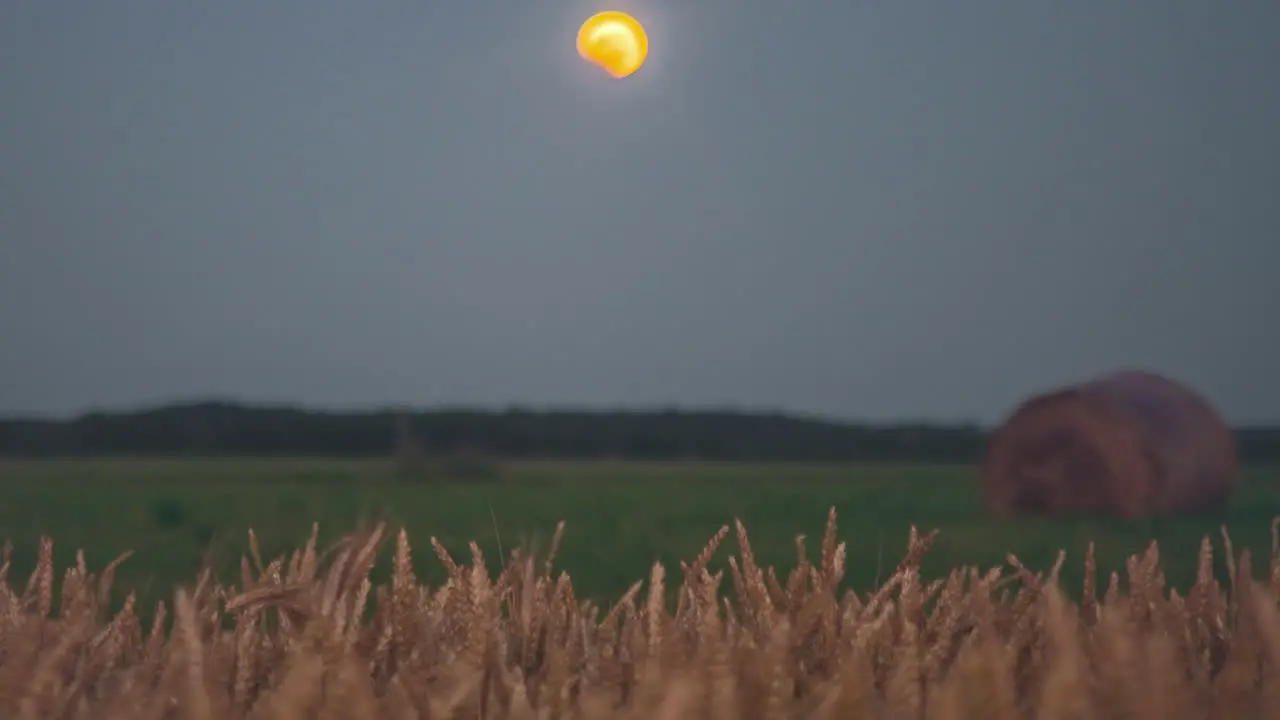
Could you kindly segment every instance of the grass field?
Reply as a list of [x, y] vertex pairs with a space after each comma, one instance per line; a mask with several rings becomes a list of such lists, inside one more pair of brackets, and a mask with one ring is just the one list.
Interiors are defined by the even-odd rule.
[[[750, 530], [754, 549], [764, 565], [792, 566], [797, 533], [820, 535], [829, 506], [838, 509], [842, 539], [849, 543], [848, 583], [861, 590], [890, 574], [904, 551], [909, 525], [942, 531], [924, 566], [925, 575], [937, 575], [957, 565], [995, 566], [1011, 551], [1032, 568], [1048, 568], [1060, 547], [1069, 553], [1063, 576], [1069, 591], [1080, 586], [1084, 547], [1094, 539], [1102, 571], [1121, 570], [1123, 559], [1157, 538], [1169, 581], [1181, 587], [1192, 581], [1200, 538], [1209, 533], [1218, 542], [1218, 526], [1227, 524], [1237, 549], [1246, 545], [1264, 552], [1271, 545], [1270, 522], [1280, 511], [1280, 468], [1250, 468], [1227, 513], [1215, 517], [1133, 522], [1086, 520], [1056, 521], [995, 521], [985, 515], [973, 470], [959, 467], [847, 465], [760, 465], [604, 462], [525, 462], [502, 465], [498, 477], [482, 481], [410, 482], [396, 479], [387, 463], [320, 460], [99, 460], [91, 461], [0, 461], [0, 536], [14, 542], [14, 577], [22, 580], [33, 566], [38, 536], [52, 536], [59, 567], [73, 562], [73, 550], [84, 547], [90, 566], [100, 567], [125, 549], [136, 553], [120, 570], [118, 588], [137, 588], [147, 604], [171, 597], [175, 584], [188, 581], [211, 547], [224, 580], [233, 582], [249, 528], [253, 528], [267, 557], [297, 547], [319, 521], [321, 545], [377, 518], [405, 528], [419, 548], [433, 535], [460, 557], [471, 539], [479, 541], [492, 568], [500, 564], [499, 543], [506, 552], [525, 541], [543, 549], [560, 519], [568, 525], [556, 564], [571, 573], [578, 593], [608, 602], [660, 560], [675, 570], [680, 559], [691, 559], [720, 526], [741, 518]], [[421, 578], [437, 582], [445, 573], [426, 551], [415, 558]]]

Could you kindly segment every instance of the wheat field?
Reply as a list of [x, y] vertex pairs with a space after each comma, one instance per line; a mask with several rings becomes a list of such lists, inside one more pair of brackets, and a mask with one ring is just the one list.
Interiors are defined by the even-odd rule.
[[[200, 719], [407, 718], [889, 718], [897, 720], [1148, 718], [1152, 720], [1280, 718], [1280, 520], [1274, 522], [1266, 578], [1256, 578], [1248, 548], [1235, 553], [1225, 527], [1217, 546], [1206, 536], [1200, 550], [1198, 580], [1183, 594], [1165, 585], [1157, 544], [1128, 561], [1125, 573], [1097, 579], [1092, 552], [1085, 556], [1084, 588], [1061, 588], [1057, 579], [1066, 557], [1039, 573], [1010, 555], [1004, 568], [957, 568], [936, 581], [921, 577], [920, 562], [940, 536], [911, 531], [904, 559], [885, 583], [871, 593], [840, 592], [846, 556], [831, 509], [815, 562], [809, 562], [804, 535], [796, 538], [796, 565], [784, 574], [758, 565], [742, 523], [720, 529], [697, 557], [672, 571], [657, 563], [617, 601], [603, 606], [576, 597], [570, 576], [553, 570], [562, 524], [542, 557], [518, 548], [491, 570], [476, 543], [465, 563], [453, 558], [434, 537], [429, 544], [449, 575], [438, 587], [424, 586], [414, 575], [409, 537], [380, 525], [319, 551], [315, 531], [302, 549], [264, 562], [252, 533], [237, 584], [220, 584], [206, 568], [143, 628], [133, 594], [114, 615], [108, 608], [112, 579], [123, 556], [93, 575], [80, 552], [57, 584], [52, 540], [42, 538], [35, 570], [19, 593], [9, 577], [9, 545], [0, 572], [0, 716], [8, 718]], [[389, 583], [373, 586], [369, 573], [384, 542], [395, 543]], [[731, 532], [739, 546], [724, 568], [712, 571], [709, 559]], [[1212, 573], [1215, 551], [1225, 556], [1230, 581], [1220, 584]]]

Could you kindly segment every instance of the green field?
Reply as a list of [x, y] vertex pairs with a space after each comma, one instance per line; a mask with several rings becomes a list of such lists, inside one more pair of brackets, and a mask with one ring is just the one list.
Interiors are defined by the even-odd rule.
[[[829, 506], [836, 506], [849, 552], [848, 582], [862, 590], [893, 570], [904, 549], [909, 525], [943, 531], [924, 568], [933, 575], [960, 564], [995, 565], [1011, 551], [1033, 568], [1048, 568], [1060, 547], [1069, 553], [1063, 579], [1078, 587], [1085, 544], [1095, 539], [1103, 570], [1123, 570], [1123, 559], [1158, 538], [1169, 581], [1182, 585], [1192, 579], [1199, 540], [1227, 523], [1237, 548], [1247, 545], [1265, 555], [1270, 546], [1270, 521], [1280, 510], [1280, 468], [1251, 468], [1229, 509], [1220, 516], [1181, 520], [1109, 521], [996, 521], [985, 516], [973, 469], [958, 467], [852, 465], [764, 465], [604, 462], [520, 462], [501, 465], [497, 477], [427, 481], [397, 480], [386, 462], [314, 460], [99, 460], [91, 461], [0, 461], [0, 534], [15, 544], [13, 576], [22, 582], [30, 571], [39, 535], [52, 535], [59, 568], [74, 562], [73, 549], [84, 548], [91, 568], [98, 568], [125, 549], [136, 553], [118, 573], [120, 585], [137, 588], [148, 602], [171, 597], [175, 584], [189, 582], [211, 547], [224, 580], [233, 581], [249, 527], [258, 535], [265, 555], [280, 554], [303, 543], [314, 520], [320, 523], [322, 544], [377, 518], [408, 529], [420, 576], [435, 582], [444, 575], [427, 542], [434, 535], [457, 556], [466, 552], [467, 540], [478, 540], [492, 567], [502, 562], [498, 552], [528, 541], [544, 548], [557, 520], [568, 523], [557, 565], [571, 574], [579, 594], [607, 601], [644, 576], [654, 559], [678, 569], [678, 560], [692, 558], [719, 527], [741, 517], [750, 533], [755, 554], [765, 563], [791, 567], [797, 533], [807, 533], [815, 550]], [[717, 564], [737, 546], [730, 538], [718, 554]]]

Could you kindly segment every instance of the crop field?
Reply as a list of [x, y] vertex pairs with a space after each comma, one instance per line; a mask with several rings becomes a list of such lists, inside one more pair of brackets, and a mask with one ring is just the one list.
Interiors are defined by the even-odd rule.
[[[627, 718], [746, 720], [1250, 720], [1276, 717], [1280, 702], [1280, 557], [1275, 546], [1250, 550], [1269, 498], [1266, 475], [1258, 475], [1229, 518], [1244, 520], [1240, 534], [1194, 542], [1213, 519], [1141, 526], [983, 522], [964, 471], [920, 468], [756, 468], [541, 464], [505, 467], [503, 476], [406, 487], [365, 464], [186, 462], [6, 465], [6, 529], [61, 534], [62, 562], [51, 540], [42, 539], [26, 583], [6, 557], [0, 565], [0, 716], [29, 720], [299, 720]], [[204, 547], [231, 553], [236, 543], [209, 528], [250, 524], [271, 544], [312, 517], [364, 527], [325, 546], [315, 537], [278, 553], [257, 545], [225, 579], [196, 564]], [[1139, 546], [1142, 529], [1162, 534], [1112, 575], [1092, 555], [1035, 568], [1046, 547], [1079, 543], [1093, 531], [1108, 555]], [[131, 563], [161, 599], [150, 608], [133, 592], [109, 608], [110, 591]], [[580, 527], [577, 538], [554, 536], [538, 551], [538, 521], [559, 509]], [[947, 528], [953, 548], [938, 533], [910, 531], [881, 549], [881, 539], [921, 516]], [[526, 540], [491, 559], [461, 532]], [[737, 522], [691, 540], [726, 513], [760, 520], [761, 534]], [[415, 543], [390, 523], [400, 521], [447, 538]], [[125, 544], [142, 547], [123, 567], [101, 561]], [[1024, 555], [992, 569], [971, 564], [1000, 561], [999, 542]], [[831, 506], [822, 525], [808, 518], [826, 501], [851, 509], [845, 519]], [[1195, 575], [1186, 588], [1169, 587], [1167, 569]], [[1087, 581], [1072, 597], [1060, 582], [1075, 571]], [[587, 588], [606, 595], [629, 573], [625, 589], [608, 600], [589, 598]], [[423, 559], [440, 569], [434, 582], [417, 575]], [[796, 527], [814, 529], [813, 538], [790, 537]], [[67, 557], [76, 544], [87, 544], [86, 556]]]
[[[1277, 498], [1275, 474], [1256, 468], [1222, 517], [1125, 523], [1081, 520], [994, 522], [984, 515], [971, 471], [941, 467], [552, 463], [440, 466], [399, 478], [385, 462], [193, 461], [6, 462], [0, 466], [0, 529], [15, 542], [0, 565], [0, 716], [17, 718], [194, 719], [640, 718], [974, 720], [1124, 718], [1178, 720], [1275, 718], [1280, 702], [1280, 557], [1271, 520]], [[110, 561], [127, 548], [136, 552], [119, 566]]]
[[[1000, 566], [1011, 552], [1031, 568], [1048, 568], [1060, 548], [1069, 554], [1061, 576], [1067, 593], [1078, 591], [1085, 548], [1093, 540], [1101, 571], [1124, 570], [1124, 559], [1158, 539], [1169, 583], [1184, 588], [1193, 580], [1201, 537], [1220, 538], [1220, 526], [1227, 524], [1237, 547], [1270, 548], [1270, 520], [1280, 512], [1280, 468], [1250, 468], [1226, 513], [1212, 517], [1132, 522], [1081, 519], [996, 521], [986, 515], [973, 469], [958, 467], [846, 465], [761, 465], [607, 462], [520, 462], [492, 466], [431, 468], [410, 480], [397, 476], [388, 461], [282, 460], [164, 460], [0, 461], [0, 537], [13, 541], [13, 576], [24, 577], [34, 566], [39, 536], [53, 537], [59, 558], [70, 561], [75, 548], [83, 548], [90, 565], [102, 565], [128, 549], [134, 553], [117, 571], [116, 590], [136, 589], [144, 607], [171, 595], [207, 557], [222, 578], [235, 578], [252, 528], [264, 555], [274, 556], [305, 541], [318, 522], [320, 546], [381, 520], [422, 544], [434, 537], [451, 552], [463, 556], [474, 539], [495, 568], [518, 546], [545, 549], [559, 521], [566, 522], [556, 566], [572, 574], [578, 595], [607, 602], [617, 598], [656, 560], [674, 567], [693, 558], [716, 531], [739, 517], [751, 530], [761, 564], [793, 567], [796, 535], [819, 528], [832, 506], [841, 518], [841, 540], [848, 543], [845, 586], [862, 591], [883, 582], [899, 561], [911, 525], [941, 533], [921, 568], [925, 577], [939, 577], [954, 566]], [[418, 556], [416, 570], [428, 582], [442, 581], [446, 571], [434, 558]], [[724, 550], [710, 561], [720, 567]]]

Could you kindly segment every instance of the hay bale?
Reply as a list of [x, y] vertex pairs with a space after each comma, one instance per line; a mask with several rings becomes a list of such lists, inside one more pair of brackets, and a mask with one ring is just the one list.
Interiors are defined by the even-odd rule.
[[1199, 395], [1169, 378], [1148, 372], [1124, 371], [1035, 397], [1021, 405], [992, 436], [981, 472], [989, 507], [1001, 515], [1052, 515], [1081, 512], [1132, 518], [1150, 514], [1188, 514], [1208, 511], [1223, 505], [1237, 484], [1238, 466], [1234, 435], [1216, 411]]

